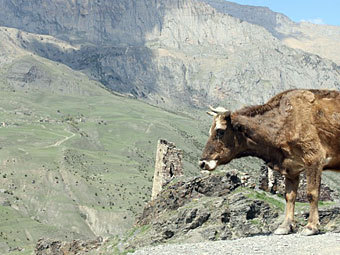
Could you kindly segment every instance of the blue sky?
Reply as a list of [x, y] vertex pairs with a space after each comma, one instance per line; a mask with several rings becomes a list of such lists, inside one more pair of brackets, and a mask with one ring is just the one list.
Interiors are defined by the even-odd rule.
[[340, 0], [228, 0], [234, 2], [241, 4], [260, 6], [265, 6], [276, 12], [279, 12], [284, 14], [294, 21], [299, 22], [303, 20], [319, 24], [324, 24], [335, 25], [340, 26]]

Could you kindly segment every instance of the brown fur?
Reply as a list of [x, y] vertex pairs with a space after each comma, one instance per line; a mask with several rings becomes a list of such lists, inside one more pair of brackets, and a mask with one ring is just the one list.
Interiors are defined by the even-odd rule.
[[[302, 171], [306, 171], [307, 181], [307, 196], [310, 203], [310, 215], [307, 227], [303, 234], [314, 234], [318, 232], [319, 217], [317, 205], [318, 201], [322, 170], [340, 171], [340, 92], [327, 90], [289, 90], [276, 95], [265, 104], [256, 106], [246, 107], [233, 113], [229, 116], [216, 116], [211, 130], [213, 130], [202, 155], [202, 160], [206, 162], [215, 160], [217, 165], [229, 163], [232, 159], [247, 156], [255, 156], [261, 158], [272, 168], [279, 171], [286, 176], [286, 197], [287, 203], [285, 220], [275, 233], [280, 234], [286, 234], [292, 231], [294, 224], [294, 207], [299, 175]], [[222, 138], [219, 132], [219, 139], [216, 139], [215, 121], [224, 121], [227, 127]]]

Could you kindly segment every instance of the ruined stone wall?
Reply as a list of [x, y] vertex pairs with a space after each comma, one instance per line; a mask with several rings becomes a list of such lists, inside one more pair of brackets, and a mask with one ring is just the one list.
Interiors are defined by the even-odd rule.
[[[285, 195], [285, 181], [284, 177], [280, 173], [269, 168], [264, 165], [261, 169], [261, 174], [259, 184], [260, 189], [276, 194], [277, 193], [283, 196]], [[296, 200], [299, 202], [308, 202], [306, 193], [307, 189], [307, 183], [305, 173], [300, 174], [300, 180], [299, 185], [298, 192]], [[320, 190], [320, 196], [319, 201], [334, 201], [334, 198], [338, 196], [336, 191], [333, 190], [324, 183], [322, 183]]]
[[158, 141], [156, 155], [155, 169], [153, 183], [152, 195], [151, 199], [153, 200], [160, 192], [162, 189], [162, 187], [175, 177], [183, 174], [182, 157], [182, 151], [176, 148], [175, 144], [167, 141], [163, 139]]

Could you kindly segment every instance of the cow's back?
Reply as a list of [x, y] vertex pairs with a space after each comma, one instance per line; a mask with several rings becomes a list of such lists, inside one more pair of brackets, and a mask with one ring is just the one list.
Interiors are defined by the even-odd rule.
[[293, 90], [286, 93], [282, 98], [280, 104], [280, 113], [285, 116], [285, 125], [282, 139], [289, 152], [299, 152], [298, 157], [304, 155], [305, 158], [310, 153], [317, 153], [322, 150], [328, 160], [326, 168], [335, 168], [340, 169], [340, 93], [336, 91], [322, 90]]

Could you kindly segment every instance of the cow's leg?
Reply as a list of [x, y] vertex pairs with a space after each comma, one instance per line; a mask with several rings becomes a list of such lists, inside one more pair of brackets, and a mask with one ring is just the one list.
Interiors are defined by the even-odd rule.
[[286, 201], [285, 218], [282, 224], [278, 227], [274, 233], [274, 234], [279, 235], [285, 235], [290, 233], [294, 231], [295, 225], [294, 217], [295, 201], [296, 199], [299, 182], [299, 176], [292, 178], [285, 177], [285, 191], [286, 189], [285, 197]]
[[307, 198], [310, 204], [310, 212], [307, 225], [304, 229], [301, 234], [304, 235], [313, 235], [318, 233], [319, 231], [319, 227], [320, 223], [319, 222], [318, 203], [320, 190], [321, 180], [321, 176], [322, 170], [318, 168], [313, 168], [311, 169], [307, 169], [306, 173], [307, 181]]

